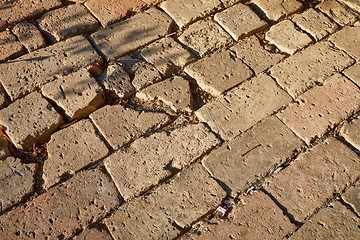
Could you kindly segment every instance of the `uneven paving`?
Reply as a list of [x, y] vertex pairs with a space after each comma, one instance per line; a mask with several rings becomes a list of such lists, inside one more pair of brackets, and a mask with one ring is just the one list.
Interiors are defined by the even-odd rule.
[[105, 0], [13, 0], [0, 2], [0, 240], [55, 239], [105, 240], [172, 239], [359, 239], [360, 197], [360, 2], [355, 0]]

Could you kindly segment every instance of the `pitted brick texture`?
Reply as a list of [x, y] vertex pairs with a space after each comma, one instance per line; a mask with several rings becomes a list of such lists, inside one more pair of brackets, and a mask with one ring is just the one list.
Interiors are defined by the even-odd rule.
[[359, 216], [360, 212], [360, 182], [358, 181], [357, 183], [346, 191], [342, 197], [342, 198], [345, 202], [351, 206], [352, 210], [356, 212]]
[[0, 32], [0, 47], [1, 45], [0, 52], [0, 62], [6, 61], [7, 60], [11, 58], [15, 58], [25, 53], [25, 52], [22, 45], [16, 38], [16, 36], [11, 33], [9, 29], [4, 31]]
[[358, 177], [358, 173], [360, 169], [359, 160], [358, 156], [346, 146], [333, 138], [329, 138], [323, 143], [316, 146], [311, 150], [301, 155], [288, 167], [278, 174], [271, 177], [268, 181], [266, 188], [288, 211], [296, 220], [302, 222], [318, 208], [320, 207], [337, 192], [341, 192], [347, 184], [351, 183]]
[[355, 119], [351, 122], [348, 124], [346, 124], [342, 127], [341, 132], [341, 136], [343, 136], [348, 143], [349, 141], [349, 143], [360, 151], [360, 119], [358, 118], [356, 119]]
[[329, 39], [329, 40], [335, 44], [335, 46], [343, 50], [355, 58], [359, 61], [360, 59], [360, 26], [356, 27], [348, 27], [344, 28], [340, 31], [332, 35]]
[[116, 153], [112, 155], [105, 160], [105, 166], [112, 176], [119, 190], [124, 198], [128, 199], [138, 194], [172, 174], [171, 169], [181, 169], [192, 162], [220, 142], [203, 124], [197, 124], [191, 125], [175, 130], [169, 134], [164, 132], [156, 133], [148, 137], [139, 139], [133, 142], [128, 149]]
[[91, 119], [100, 132], [109, 143], [113, 149], [117, 149], [121, 147], [129, 142], [138, 138], [150, 130], [154, 130], [164, 125], [169, 121], [169, 117], [163, 113], [141, 111], [137, 111], [129, 108], [125, 108], [120, 105], [115, 105], [113, 106], [106, 106], [102, 108], [90, 115]]
[[91, 35], [92, 41], [96, 44], [98, 49], [103, 53], [108, 60], [113, 60], [125, 54], [149, 43], [167, 34], [171, 28], [172, 20], [165, 14], [154, 8], [151, 8], [146, 11], [138, 14], [128, 19], [114, 24]]
[[39, 30], [32, 24], [26, 21], [16, 24], [12, 30], [19, 40], [25, 47], [29, 52], [35, 51], [36, 50], [47, 46], [47, 44], [44, 38]]
[[341, 25], [347, 25], [354, 22], [356, 20], [356, 16], [349, 11], [347, 11], [345, 7], [341, 5], [338, 1], [334, 0], [329, 0], [327, 1], [323, 1], [316, 7], [326, 14], [336, 22]]
[[40, 93], [35, 92], [9, 105], [7, 108], [0, 110], [0, 125], [5, 127], [5, 131], [14, 145], [18, 148], [22, 148], [26, 149], [31, 148], [34, 143], [38, 143], [48, 138], [57, 128], [62, 122], [62, 118], [48, 102], [42, 97]]
[[53, 188], [24, 205], [17, 208], [12, 211], [0, 216], [0, 239], [24, 239], [69, 238], [79, 229], [84, 228], [91, 223], [97, 221], [102, 218], [121, 203], [116, 188], [107, 176], [97, 168], [97, 169], [82, 172], [75, 176], [64, 184]]
[[345, 70], [344, 71], [343, 73], [353, 82], [358, 86], [360, 87], [360, 63], [357, 63]]
[[303, 5], [299, 2], [295, 0], [286, 0], [288, 1], [280, 0], [252, 0], [251, 3], [255, 4], [258, 9], [264, 14], [266, 18], [272, 21], [276, 21], [294, 13], [301, 10]]
[[61, 76], [69, 73], [94, 62], [102, 62], [101, 57], [96, 52], [88, 41], [83, 36], [78, 36], [67, 40], [27, 54], [20, 57], [13, 61], [9, 61], [3, 64], [0, 64], [0, 81], [3, 85], [6, 91], [10, 96], [12, 100], [14, 100], [27, 94], [33, 91], [37, 88]]

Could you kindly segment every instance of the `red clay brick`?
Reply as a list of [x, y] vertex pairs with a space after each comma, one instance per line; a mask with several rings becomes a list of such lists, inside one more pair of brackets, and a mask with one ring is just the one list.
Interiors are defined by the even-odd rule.
[[63, 185], [53, 188], [29, 202], [1, 216], [0, 217], [0, 239], [62, 239], [69, 238], [79, 229], [85, 228], [91, 223], [95, 222], [104, 217], [111, 209], [116, 207], [121, 203], [116, 188], [107, 175], [103, 173], [100, 169], [95, 169], [79, 173]]
[[30, 18], [38, 16], [47, 11], [56, 7], [60, 7], [62, 5], [60, 0], [35, 0], [31, 1], [27, 0], [19, 0], [15, 1], [2, 1], [0, 4], [0, 30], [3, 29], [9, 25], [19, 22], [27, 18]]
[[314, 216], [307, 222], [297, 231], [289, 239], [293, 240], [316, 239], [349, 239], [360, 239], [360, 235], [359, 226], [360, 220], [348, 209], [342, 205], [338, 202], [336, 202], [331, 204], [331, 206], [322, 209]]
[[339, 74], [336, 74], [328, 79], [323, 86], [317, 86], [301, 95], [297, 98], [295, 102], [291, 104], [282, 112], [277, 115], [282, 121], [307, 143], [311, 142], [314, 137], [320, 137], [325, 134], [329, 127], [332, 127], [348, 117], [360, 107], [360, 90], [351, 81]]
[[270, 240], [275, 239], [283, 239], [287, 234], [287, 233], [295, 230], [295, 226], [290, 223], [289, 219], [285, 216], [280, 208], [265, 194], [261, 192], [257, 192], [252, 195], [244, 196], [243, 198], [245, 205], [235, 206], [233, 210], [230, 214], [230, 220], [221, 221], [217, 220], [211, 220], [211, 223], [205, 223], [180, 238], [182, 240], [209, 240], [232, 239], [240, 239], [253, 240], [266, 239]]
[[328, 199], [332, 198], [334, 193], [338, 193], [342, 191], [346, 185], [354, 181], [358, 176], [360, 169], [360, 160], [356, 153], [340, 142], [331, 137], [324, 142], [316, 146], [309, 151], [299, 156], [293, 163], [278, 174], [272, 176], [264, 186], [288, 211], [298, 221], [302, 222], [318, 208], [322, 206]]
[[85, 5], [100, 22], [104, 27], [121, 19], [122, 19], [128, 15], [133, 11], [138, 11], [146, 5], [140, 0], [120, 0], [122, 1], [114, 0], [104, 0], [100, 1], [96, 0], [89, 0], [85, 2]]

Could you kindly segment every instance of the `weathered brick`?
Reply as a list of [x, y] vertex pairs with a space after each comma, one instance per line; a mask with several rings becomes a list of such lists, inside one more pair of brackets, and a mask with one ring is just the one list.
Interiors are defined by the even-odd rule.
[[89, 229], [86, 229], [77, 236], [72, 239], [77, 240], [92, 240], [90, 239], [97, 240], [113, 240], [113, 239], [108, 231], [103, 229], [91, 228], [87, 228]]
[[90, 43], [83, 36], [78, 36], [42, 49], [32, 52], [20, 57], [13, 61], [9, 61], [0, 65], [0, 80], [12, 100], [19, 98], [49, 82], [59, 77], [74, 71], [91, 63], [96, 62], [102, 62], [101, 58], [92, 47]]
[[230, 51], [228, 50], [222, 52], [216, 53], [202, 59], [194, 63], [189, 65], [185, 68], [185, 72], [193, 78], [194, 78], [200, 87], [204, 90], [215, 96], [218, 96], [249, 78], [252, 76], [251, 70], [239, 59]]
[[50, 99], [56, 103], [64, 112], [68, 119], [83, 118], [87, 116], [103, 105], [105, 101], [105, 96], [101, 87], [96, 81], [95, 79], [90, 76], [89, 72], [85, 69], [82, 69], [79, 71], [60, 78], [43, 86], [41, 90], [44, 96]]
[[19, 22], [27, 18], [35, 17], [51, 9], [61, 6], [62, 4], [60, 0], [36, 0], [32, 1], [24, 0], [20, 0], [16, 1], [2, 1], [0, 4], [0, 29], [3, 29], [9, 25]]
[[128, 55], [121, 57], [116, 60], [117, 65], [118, 64], [131, 75], [134, 75], [136, 70], [144, 63], [147, 63], [136, 53], [133, 55]]
[[86, 166], [99, 160], [105, 157], [109, 154], [109, 151], [105, 144], [100, 139], [97, 135], [95, 127], [91, 124], [90, 120], [83, 120], [76, 123], [65, 129], [60, 130], [52, 135], [51, 139], [47, 145], [48, 158], [44, 163], [43, 171], [44, 187], [47, 188], [59, 182], [63, 174], [72, 174]]
[[136, 97], [144, 101], [151, 101], [158, 100], [162, 102], [168, 106], [174, 111], [178, 112], [179, 111], [191, 111], [192, 107], [192, 99], [190, 89], [189, 82], [180, 76], [175, 76], [175, 77], [160, 82], [152, 85], [136, 93]]
[[166, 0], [159, 5], [169, 16], [173, 18], [177, 25], [182, 29], [190, 23], [196, 20], [209, 14], [217, 8], [220, 7], [221, 2], [218, 0], [194, 0], [190, 1], [184, 0]]
[[1, 48], [0, 49], [0, 62], [2, 62], [11, 58], [15, 58], [25, 53], [24, 49], [22, 45], [10, 31], [11, 30], [7, 30], [0, 32], [0, 44]]
[[274, 159], [279, 163], [283, 162], [287, 159], [291, 157], [294, 151], [299, 149], [303, 146], [303, 142], [287, 127], [275, 116], [271, 116], [256, 126], [252, 128], [249, 132]]
[[8, 157], [0, 161], [0, 213], [4, 210], [19, 202], [25, 196], [33, 191], [34, 179], [36, 164], [23, 164], [20, 160], [12, 157]]
[[247, 133], [244, 133], [213, 151], [202, 160], [204, 165], [215, 179], [219, 180], [231, 193], [235, 195], [239, 192], [246, 189], [257, 180], [269, 172], [272, 167], [277, 163], [258, 141], [253, 137]]
[[17, 37], [24, 47], [30, 52], [34, 51], [40, 48], [46, 47], [47, 45], [46, 41], [45, 40], [40, 31], [32, 24], [26, 21], [19, 23], [13, 27], [12, 31]]
[[207, 174], [200, 164], [196, 164], [176, 175], [169, 183], [162, 185], [148, 195], [139, 199], [136, 199], [121, 207], [112, 217], [104, 220], [109, 229], [114, 239], [171, 239], [181, 232], [171, 224], [173, 222], [182, 228], [188, 226], [214, 208], [226, 194], [215, 181], [211, 178]]
[[143, 1], [139, 0], [124, 0], [120, 1], [114, 0], [103, 0], [100, 2], [96, 0], [86, 0], [85, 5], [91, 12], [101, 23], [104, 27], [110, 24], [120, 20], [124, 18], [132, 12], [141, 10], [145, 5]]
[[179, 40], [185, 45], [191, 48], [196, 55], [201, 57], [207, 53], [211, 52], [222, 47], [228, 43], [231, 42], [231, 38], [223, 29], [210, 19], [205, 19], [197, 22], [191, 25], [180, 35]]
[[138, 68], [135, 70], [133, 79], [132, 80], [132, 84], [135, 88], [138, 91], [144, 88], [162, 80], [160, 74], [156, 68], [152, 65], [147, 63], [141, 63]]
[[295, 15], [292, 20], [303, 30], [309, 33], [317, 41], [322, 39], [328, 35], [333, 33], [337, 28], [337, 25], [330, 20], [330, 19], [320, 12], [318, 12], [312, 8], [308, 9], [308, 10], [301, 14]]
[[284, 215], [279, 207], [265, 194], [261, 192], [257, 192], [252, 195], [242, 197], [242, 199], [246, 204], [242, 206], [235, 206], [230, 214], [231, 221], [220, 221], [212, 219], [211, 223], [205, 223], [198, 228], [179, 238], [182, 240], [208, 240], [231, 239], [245, 239], [249, 240], [268, 239], [268, 240], [275, 239], [282, 239], [286, 236], [288, 232], [294, 231], [295, 227], [291, 224], [288, 218]]
[[99, 25], [96, 19], [87, 11], [86, 7], [81, 4], [73, 4], [59, 9], [48, 12], [41, 17], [38, 21], [38, 24], [41, 29], [52, 42], [57, 42], [73, 36], [83, 34], [97, 29]]
[[62, 122], [61, 116], [57, 113], [45, 99], [41, 97], [41, 94], [35, 92], [9, 105], [7, 108], [0, 110], [0, 125], [4, 126], [6, 134], [7, 134], [17, 148], [22, 148], [26, 149], [31, 147], [33, 143], [37, 143], [42, 141], [49, 137], [51, 133], [55, 131]]
[[296, 29], [294, 24], [289, 20], [285, 20], [272, 26], [265, 36], [266, 40], [275, 45], [282, 51], [292, 55], [299, 50], [307, 46], [312, 42], [311, 38], [304, 33], [301, 32]]
[[329, 1], [324, 1], [316, 6], [319, 9], [326, 14], [340, 25], [347, 25], [356, 21], [356, 16], [349, 11], [343, 6], [338, 2], [335, 0], [327, 0]]
[[348, 204], [349, 204], [354, 211], [359, 215], [360, 215], [360, 182], [358, 181], [354, 186], [349, 189], [342, 195], [342, 199]]
[[8, 140], [5, 138], [6, 137], [0, 134], [0, 160], [9, 156], [10, 156], [9, 145]]
[[247, 0], [220, 0], [224, 6], [226, 8], [231, 6], [237, 3], [241, 2], [245, 2]]
[[120, 200], [116, 188], [107, 175], [98, 169], [81, 172], [76, 175], [64, 184], [53, 188], [24, 205], [17, 208], [1, 216], [0, 217], [0, 239], [66, 239], [72, 236], [77, 230], [85, 228], [90, 224], [99, 220], [120, 204]]
[[[108, 60], [113, 60], [125, 54], [159, 38], [167, 34], [171, 28], [172, 20], [165, 14], [154, 8], [151, 8], [144, 12], [137, 14], [133, 17], [112, 25], [91, 35], [91, 38]], [[104, 5], [102, 2], [98, 4]]]
[[347, 147], [340, 142], [331, 137], [324, 142], [316, 146], [311, 150], [299, 156], [293, 163], [278, 174], [271, 177], [265, 185], [265, 187], [288, 211], [296, 220], [302, 222], [318, 208], [324, 204], [328, 199], [332, 198], [335, 192], [341, 192], [345, 186], [356, 179], [360, 170], [359, 157]]
[[259, 11], [259, 14], [262, 15], [268, 19], [272, 21], [278, 21], [278, 20], [294, 13], [301, 10], [302, 9], [302, 5], [301, 3], [296, 1], [297, 0], [290, 0], [286, 1], [282, 0], [252, 0], [251, 3], [256, 5], [255, 10]]
[[350, 55], [354, 57], [358, 60], [360, 60], [360, 26], [356, 27], [347, 27], [336, 33], [332, 35], [329, 39], [332, 42], [339, 48], [345, 51]]
[[266, 28], [269, 25], [265, 21], [261, 20], [248, 6], [241, 4], [237, 4], [219, 13], [215, 14], [214, 18], [236, 41], [241, 38], [244, 38], [256, 32], [258, 32]]
[[264, 118], [268, 116], [290, 102], [292, 98], [282, 90], [276, 86], [275, 82], [268, 76], [264, 74], [262, 74], [244, 83], [238, 87], [228, 92], [225, 96], [207, 104], [194, 113], [203, 121], [208, 123], [213, 130], [219, 134], [224, 139], [232, 138], [251, 127]]
[[141, 136], [150, 130], [154, 130], [159, 128], [164, 125], [169, 121], [169, 117], [163, 113], [141, 111], [137, 111], [129, 108], [125, 108], [120, 105], [116, 105], [112, 106], [106, 106], [102, 108], [90, 115], [91, 119], [104, 137], [113, 149], [117, 149], [131, 141]]
[[319, 42], [288, 58], [270, 69], [270, 73], [276, 80], [288, 93], [294, 97], [296, 97], [317, 83], [322, 83], [329, 77], [335, 73], [338, 72], [355, 62], [347, 55], [341, 51], [335, 49], [327, 42]]
[[202, 123], [185, 127], [175, 130], [168, 135], [164, 132], [156, 133], [148, 137], [139, 139], [133, 142], [128, 149], [116, 153], [105, 159], [105, 166], [112, 176], [119, 190], [124, 198], [128, 199], [138, 194], [153, 185], [158, 183], [158, 181], [171, 175], [171, 169], [180, 169], [192, 162], [214, 146], [220, 142]]
[[360, 12], [360, 2], [356, 0], [338, 0], [341, 2], [345, 4], [351, 8], [357, 11], [358, 12]]
[[268, 51], [262, 46], [259, 41], [255, 36], [251, 36], [241, 41], [230, 49], [235, 52], [236, 56], [242, 60], [245, 63], [257, 74], [265, 70], [274, 65], [284, 58], [284, 55], [280, 54], [272, 53]]
[[339, 202], [331, 203], [331, 207], [327, 207], [322, 209], [306, 223], [290, 237], [291, 240], [316, 239], [359, 239], [360, 237], [359, 229], [358, 227], [360, 222], [358, 218], [342, 205]]
[[0, 83], [0, 110], [6, 106], [7, 106], [7, 105], [9, 102], [9, 100], [6, 92], [1, 85]]
[[174, 39], [170, 37], [166, 37], [156, 42], [151, 44], [143, 49], [140, 53], [143, 58], [148, 62], [152, 64], [166, 77], [168, 77], [177, 72], [189, 62], [195, 59], [194, 57], [178, 43]]
[[358, 119], [354, 119], [351, 123], [344, 125], [342, 129], [341, 130], [341, 134], [345, 139], [349, 143], [360, 151], [360, 118], [356, 118]]
[[131, 82], [130, 76], [128, 74], [122, 67], [116, 64], [111, 64], [113, 65], [109, 65], [99, 77], [99, 81], [104, 85], [105, 89], [109, 90], [114, 92], [118, 98], [127, 98], [131, 96], [135, 93], [135, 89]]
[[328, 79], [323, 86], [317, 86], [305, 93], [299, 96], [298, 99], [282, 112], [278, 113], [278, 117], [299, 136], [307, 143], [309, 143], [316, 137], [321, 137], [327, 130], [345, 119], [360, 107], [360, 90], [352, 83], [340, 74], [336, 74]]
[[344, 71], [343, 73], [357, 85], [360, 87], [360, 63], [357, 63], [355, 64], [349, 68], [345, 70]]

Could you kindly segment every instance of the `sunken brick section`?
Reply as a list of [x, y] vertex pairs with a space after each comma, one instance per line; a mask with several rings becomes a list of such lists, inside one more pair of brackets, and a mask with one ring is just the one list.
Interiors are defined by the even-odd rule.
[[63, 185], [55, 187], [24, 205], [17, 208], [10, 212], [5, 214], [0, 217], [0, 235], [1, 239], [45, 239], [46, 237], [55, 238], [68, 238], [72, 236], [76, 230], [84, 228], [89, 224], [103, 218], [112, 209], [120, 204], [120, 198], [114, 185], [110, 180], [107, 175], [98, 169], [81, 172]]

